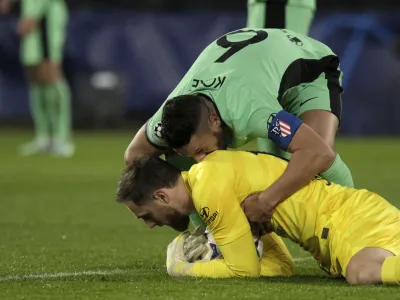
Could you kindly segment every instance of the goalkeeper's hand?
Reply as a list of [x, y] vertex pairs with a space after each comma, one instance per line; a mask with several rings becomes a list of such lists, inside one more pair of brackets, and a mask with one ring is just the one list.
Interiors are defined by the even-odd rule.
[[184, 240], [184, 254], [186, 261], [190, 262], [201, 261], [208, 261], [212, 258], [213, 251], [210, 246], [205, 235], [206, 226], [199, 226]]
[[182, 275], [177, 272], [177, 270], [182, 263], [186, 263], [187, 262], [184, 255], [183, 250], [184, 240], [190, 235], [190, 231], [185, 231], [179, 235], [168, 245], [167, 252], [167, 259], [166, 263], [167, 269], [168, 274], [172, 276], [177, 276]]

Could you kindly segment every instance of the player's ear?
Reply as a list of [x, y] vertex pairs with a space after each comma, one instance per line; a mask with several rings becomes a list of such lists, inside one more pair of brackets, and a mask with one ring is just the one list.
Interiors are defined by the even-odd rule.
[[212, 128], [220, 128], [221, 126], [221, 120], [217, 113], [212, 113], [211, 115], [210, 113], [209, 120], [209, 124], [211, 127]]
[[157, 201], [161, 202], [163, 204], [169, 204], [170, 201], [168, 195], [163, 189], [158, 189], [160, 190], [155, 191], [153, 195], [154, 200]]

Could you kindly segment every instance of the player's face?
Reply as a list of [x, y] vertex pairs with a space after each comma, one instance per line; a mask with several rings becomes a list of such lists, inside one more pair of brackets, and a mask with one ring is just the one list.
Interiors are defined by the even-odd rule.
[[138, 219], [142, 219], [151, 229], [157, 226], [167, 226], [171, 227], [175, 230], [182, 232], [188, 229], [189, 221], [189, 217], [186, 215], [184, 215], [174, 208], [169, 205], [161, 204], [159, 201], [153, 200], [145, 204], [138, 206], [132, 201], [125, 201], [125, 204], [133, 213]]
[[200, 133], [195, 133], [190, 140], [189, 144], [177, 150], [178, 153], [184, 156], [189, 156], [193, 158], [198, 162], [202, 161], [206, 156], [214, 151], [219, 150], [223, 150], [227, 149], [227, 147], [224, 136], [224, 132], [221, 129], [217, 130], [213, 130], [211, 129], [206, 132]]

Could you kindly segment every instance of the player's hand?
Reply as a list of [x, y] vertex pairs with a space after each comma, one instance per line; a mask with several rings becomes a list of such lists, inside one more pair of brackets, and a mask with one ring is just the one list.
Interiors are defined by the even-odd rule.
[[274, 211], [275, 205], [269, 202], [262, 199], [262, 193], [257, 193], [249, 196], [243, 201], [241, 205], [244, 212], [250, 223], [253, 234], [259, 234], [264, 235], [273, 231], [274, 230], [271, 221], [272, 215]]
[[204, 234], [206, 227], [204, 226], [199, 226], [184, 240], [184, 253], [185, 259], [189, 262], [194, 262], [200, 259], [200, 260], [204, 257], [211, 251], [212, 251], [208, 245], [208, 241]]
[[24, 19], [20, 20], [17, 26], [17, 32], [20, 36], [24, 36], [29, 34], [35, 30], [37, 28], [38, 24], [37, 20], [33, 19]]
[[179, 235], [168, 245], [167, 252], [167, 262], [166, 260], [167, 271], [169, 275], [174, 276], [180, 275], [177, 270], [178, 270], [180, 265], [183, 263], [187, 262], [185, 258], [183, 248], [185, 239], [190, 235], [190, 231], [185, 231]]

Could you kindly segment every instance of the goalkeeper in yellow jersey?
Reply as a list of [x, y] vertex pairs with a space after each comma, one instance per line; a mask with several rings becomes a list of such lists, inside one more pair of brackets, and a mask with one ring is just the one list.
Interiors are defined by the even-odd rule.
[[[249, 224], [238, 201], [224, 196], [221, 189], [205, 196], [206, 191], [212, 192], [215, 182], [208, 176], [201, 179], [191, 193], [191, 183], [200, 175], [199, 168], [195, 166], [188, 172], [183, 172], [159, 158], [153, 157], [145, 157], [134, 160], [133, 164], [127, 167], [120, 179], [117, 192], [117, 201], [122, 202], [139, 218], [143, 220], [150, 228], [166, 225], [184, 233], [174, 240], [180, 244], [172, 243], [168, 249], [168, 274], [173, 275], [183, 275], [204, 277], [223, 278], [242, 276], [289, 276], [294, 274], [294, 267], [292, 258], [281, 238], [274, 233], [262, 236], [263, 248], [263, 253], [260, 259], [254, 245], [253, 238]], [[183, 247], [183, 242], [193, 238], [199, 240], [196, 234], [188, 235], [189, 214], [198, 210], [208, 225], [208, 229], [212, 234], [223, 259], [210, 260], [212, 256], [207, 257], [208, 247], [200, 247], [206, 245], [194, 245], [197, 249], [188, 249], [188, 253], [184, 254]], [[197, 256], [202, 262], [189, 263], [188, 254], [192, 259], [196, 254], [192, 253], [197, 251]], [[181, 255], [177, 262], [171, 258], [176, 255]], [[210, 184], [210, 189], [203, 189], [204, 184]], [[179, 252], [175, 250], [176, 246], [182, 247]], [[207, 244], [207, 239], [203, 237], [203, 242]], [[199, 249], [205, 253], [198, 253]]]
[[[249, 195], [266, 189], [283, 174], [287, 165], [285, 160], [270, 155], [245, 152], [216, 151], [206, 156], [204, 160], [191, 168], [189, 172], [182, 172], [158, 158], [141, 157], [133, 161], [123, 173], [120, 179], [117, 194], [118, 201], [123, 202], [138, 218], [142, 218], [150, 227], [167, 225], [181, 231], [187, 230], [190, 214], [196, 210], [206, 223], [223, 255], [223, 259], [204, 262], [190, 263], [184, 260], [183, 251], [186, 234], [179, 236], [168, 246], [167, 265], [169, 274], [176, 275], [223, 277], [238, 275], [259, 275], [261, 266], [254, 250], [252, 235], [241, 204]], [[377, 194], [364, 190], [352, 189], [331, 183], [316, 177], [307, 185], [278, 205], [273, 213], [271, 221], [275, 232], [280, 235], [289, 238], [311, 253], [322, 269], [333, 275], [343, 275], [350, 284], [400, 284], [400, 211]]]

